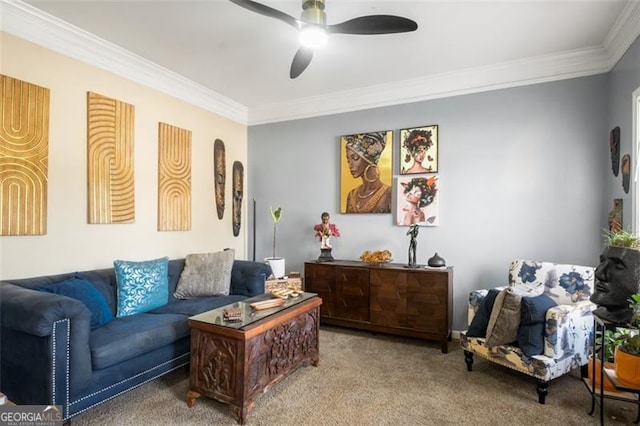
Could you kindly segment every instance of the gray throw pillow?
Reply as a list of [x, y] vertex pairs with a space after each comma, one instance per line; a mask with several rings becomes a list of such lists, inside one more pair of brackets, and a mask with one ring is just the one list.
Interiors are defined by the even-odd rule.
[[501, 291], [496, 297], [491, 313], [486, 333], [486, 345], [490, 347], [508, 344], [517, 341], [521, 317], [521, 299], [525, 296], [539, 296], [544, 290], [544, 286], [522, 284], [515, 286], [509, 287]]
[[208, 253], [188, 254], [185, 259], [185, 266], [182, 272], [175, 292], [174, 297], [178, 299], [188, 299], [219, 295], [228, 295], [230, 291], [231, 277], [231, 272], [234, 260], [234, 250], [227, 250], [222, 252]]

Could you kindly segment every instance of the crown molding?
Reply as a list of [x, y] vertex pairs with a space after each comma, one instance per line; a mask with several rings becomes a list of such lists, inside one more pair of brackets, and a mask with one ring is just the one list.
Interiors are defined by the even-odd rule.
[[248, 124], [248, 108], [237, 102], [154, 63], [48, 14], [21, 1], [0, 0], [0, 30], [62, 54], [115, 74], [183, 101], [237, 122]]
[[468, 94], [605, 73], [610, 71], [640, 34], [640, 1], [629, 2], [601, 45], [596, 47], [457, 71], [396, 82], [276, 103], [257, 105], [250, 108], [100, 38], [41, 11], [19, 0], [0, 0], [0, 30], [128, 79], [245, 125], [255, 125], [314, 117]]
[[298, 99], [288, 102], [251, 107], [249, 114], [249, 125], [255, 125], [306, 118], [435, 99], [566, 79], [605, 73], [609, 71], [609, 59], [604, 48], [589, 49], [508, 62], [487, 66], [472, 68], [386, 84], [333, 93], [328, 95]]
[[367, 109], [482, 92], [499, 89], [555, 81], [605, 73], [612, 69], [640, 34], [640, 1], [632, 1], [627, 4], [605, 39], [602, 46], [550, 55], [446, 73], [370, 87], [333, 93], [321, 96], [296, 99], [289, 102], [252, 106], [249, 111], [249, 125], [256, 125], [335, 114]]
[[632, 1], [627, 4], [605, 39], [603, 45], [608, 54], [610, 63], [610, 69], [614, 67], [631, 45], [640, 35], [640, 1]]

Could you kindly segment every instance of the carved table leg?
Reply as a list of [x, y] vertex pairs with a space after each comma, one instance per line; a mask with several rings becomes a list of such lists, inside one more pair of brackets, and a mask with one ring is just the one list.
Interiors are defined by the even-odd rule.
[[249, 412], [253, 404], [251, 403], [252, 404], [247, 404], [242, 407], [232, 406], [232, 410], [236, 418], [238, 423], [243, 425], [246, 423]]
[[188, 390], [187, 395], [187, 405], [190, 409], [191, 408], [196, 404], [196, 399], [200, 397], [201, 395], [200, 393], [190, 390]]

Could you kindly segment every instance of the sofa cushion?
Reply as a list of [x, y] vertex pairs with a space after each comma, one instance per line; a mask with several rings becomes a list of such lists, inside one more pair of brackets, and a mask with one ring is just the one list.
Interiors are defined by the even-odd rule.
[[256, 296], [265, 292], [265, 279], [272, 274], [271, 268], [267, 263], [263, 263], [241, 260], [235, 260], [232, 267], [231, 288], [231, 294], [251, 297]]
[[210, 253], [206, 253], [188, 254], [185, 259], [185, 265], [179, 280], [174, 296], [179, 299], [188, 299], [202, 297], [207, 297], [217, 295], [228, 295], [230, 291], [231, 279], [231, 272], [234, 260], [234, 250], [227, 250], [222, 252]]
[[168, 284], [169, 302], [177, 300], [174, 296], [175, 291], [181, 274], [184, 268], [185, 263], [185, 259], [183, 258], [181, 259], [173, 259], [169, 261], [168, 269]]
[[75, 278], [87, 280], [93, 284], [102, 294], [110, 308], [113, 315], [115, 316], [117, 312], [117, 287], [116, 283], [115, 272], [113, 268], [103, 269], [87, 271], [77, 272], [74, 275]]
[[481, 301], [477, 311], [473, 317], [472, 321], [466, 333], [467, 337], [486, 337], [486, 333], [491, 313], [497, 296], [501, 291], [497, 289], [490, 289], [485, 297]]
[[180, 314], [191, 316], [237, 302], [246, 299], [246, 296], [234, 295], [229, 295], [227, 296], [214, 296], [206, 298], [202, 298], [179, 300], [171, 302], [159, 308], [149, 311], [150, 314], [163, 314], [167, 313]]
[[56, 294], [72, 298], [81, 301], [89, 310], [91, 314], [91, 319], [90, 328], [94, 329], [106, 324], [114, 319], [112, 312], [104, 297], [92, 283], [86, 280], [76, 278], [72, 278], [61, 282], [47, 285], [43, 285], [36, 287], [37, 290]]
[[168, 304], [168, 257], [161, 258], [142, 262], [117, 260], [114, 261], [117, 285], [117, 318], [144, 312]]
[[91, 332], [89, 339], [93, 370], [102, 369], [159, 348], [165, 345], [170, 344], [190, 334], [186, 315], [174, 314], [165, 314], [161, 315], [155, 314], [143, 313], [119, 318]]

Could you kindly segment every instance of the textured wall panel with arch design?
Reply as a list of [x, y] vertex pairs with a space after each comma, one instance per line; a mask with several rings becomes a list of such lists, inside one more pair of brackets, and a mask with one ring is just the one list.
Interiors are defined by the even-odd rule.
[[135, 218], [134, 189], [134, 139], [133, 135], [134, 115], [134, 106], [129, 104], [94, 93], [88, 91], [87, 108], [87, 134], [88, 212], [88, 224], [106, 224], [133, 223]]
[[0, 75], [0, 199], [0, 235], [7, 236], [30, 235], [45, 235], [47, 230], [47, 199], [49, 124], [49, 111], [50, 93], [49, 89], [6, 76]]
[[158, 144], [159, 149], [158, 164], [158, 231], [191, 231], [191, 131], [183, 129], [164, 123], [159, 123]]

